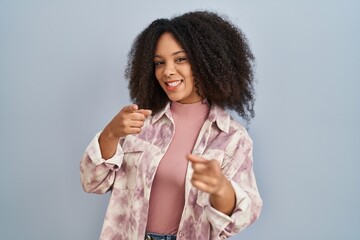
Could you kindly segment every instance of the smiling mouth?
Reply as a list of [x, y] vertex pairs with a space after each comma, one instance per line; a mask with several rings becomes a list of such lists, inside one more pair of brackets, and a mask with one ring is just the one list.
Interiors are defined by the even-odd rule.
[[179, 85], [182, 81], [183, 80], [178, 80], [176, 81], [170, 81], [165, 83], [167, 86], [171, 87], [175, 87]]
[[174, 81], [169, 81], [165, 82], [166, 88], [169, 91], [174, 91], [180, 86], [183, 81], [184, 80], [176, 80]]

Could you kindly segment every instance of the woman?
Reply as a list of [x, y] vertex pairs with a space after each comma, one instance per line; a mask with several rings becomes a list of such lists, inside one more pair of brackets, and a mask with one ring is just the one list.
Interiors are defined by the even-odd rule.
[[88, 147], [81, 161], [81, 181], [85, 191], [99, 194], [112, 191], [100, 239], [222, 239], [236, 234], [256, 220], [260, 213], [262, 202], [257, 189], [252, 164], [252, 141], [244, 128], [232, 119], [224, 109], [232, 109], [248, 121], [254, 116], [253, 106], [254, 100], [252, 63], [253, 56], [241, 31], [225, 19], [214, 13], [204, 11], [187, 13], [172, 19], [157, 19], [137, 36], [130, 52], [126, 75], [129, 80], [130, 95], [135, 104], [124, 107], [93, 140]]

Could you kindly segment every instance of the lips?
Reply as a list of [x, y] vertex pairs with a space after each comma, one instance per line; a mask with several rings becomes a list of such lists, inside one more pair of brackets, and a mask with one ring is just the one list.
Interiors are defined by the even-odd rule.
[[169, 81], [165, 82], [166, 89], [169, 91], [174, 91], [180, 86], [183, 81], [184, 80], [175, 80], [173, 81]]

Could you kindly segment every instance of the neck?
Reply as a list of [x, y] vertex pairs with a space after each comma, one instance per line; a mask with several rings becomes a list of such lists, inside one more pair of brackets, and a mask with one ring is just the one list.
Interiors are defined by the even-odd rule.
[[177, 102], [171, 102], [171, 104], [170, 108], [173, 114], [178, 115], [186, 116], [190, 116], [207, 115], [209, 111], [209, 106], [207, 102], [205, 101], [200, 101], [194, 103], [184, 104]]

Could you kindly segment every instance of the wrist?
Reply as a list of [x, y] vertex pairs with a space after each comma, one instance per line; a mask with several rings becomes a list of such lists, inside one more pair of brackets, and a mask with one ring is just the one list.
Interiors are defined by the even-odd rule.
[[214, 193], [210, 194], [210, 205], [219, 211], [229, 216], [231, 215], [235, 207], [236, 197], [234, 189], [230, 181], [224, 177], [225, 178], [224, 183], [219, 189], [219, 190]]
[[224, 176], [223, 175], [222, 184], [221, 182], [220, 186], [217, 191], [212, 194], [213, 196], [217, 198], [222, 197], [228, 192], [232, 189], [232, 186], [228, 179]]
[[106, 128], [102, 131], [102, 132], [99, 137], [99, 143], [102, 157], [106, 160], [110, 158], [115, 154], [120, 137], [117, 137], [112, 134], [113, 133]]
[[117, 141], [122, 137], [120, 136], [116, 136], [109, 126], [106, 126], [103, 130], [100, 136], [101, 138], [105, 138], [108, 141]]

